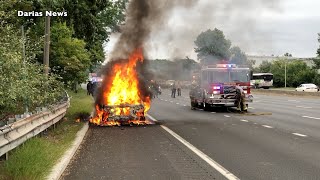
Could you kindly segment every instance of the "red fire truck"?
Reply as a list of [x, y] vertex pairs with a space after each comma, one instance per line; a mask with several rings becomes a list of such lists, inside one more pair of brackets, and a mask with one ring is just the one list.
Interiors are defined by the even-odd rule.
[[241, 92], [245, 94], [244, 95], [243, 101], [248, 108], [248, 103], [253, 102], [253, 97], [250, 91], [250, 80], [253, 72], [249, 68], [245, 67], [240, 67], [235, 64], [218, 64], [214, 65], [209, 65], [202, 68], [200, 72], [193, 75], [193, 84], [190, 93], [191, 105], [191, 109], [199, 108], [203, 108], [204, 110], [208, 110], [212, 107], [238, 107], [237, 100], [237, 92]]

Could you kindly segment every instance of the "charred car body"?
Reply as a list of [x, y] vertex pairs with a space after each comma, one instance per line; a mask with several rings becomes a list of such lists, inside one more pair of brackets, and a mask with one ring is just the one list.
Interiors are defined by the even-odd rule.
[[91, 119], [90, 123], [101, 126], [128, 125], [141, 125], [148, 124], [145, 117], [144, 110], [145, 110], [144, 105], [140, 104], [136, 105], [128, 104], [123, 104], [119, 105], [96, 105], [96, 117]]
[[[250, 81], [252, 74], [249, 68], [243, 67], [239, 67], [234, 64], [218, 64], [216, 65], [211, 65], [203, 67], [200, 72], [193, 76], [193, 84], [190, 92], [191, 108], [193, 109], [198, 108], [202, 108], [205, 110], [209, 110], [209, 108], [214, 107], [220, 106], [225, 107], [237, 107], [242, 110], [246, 110], [249, 104], [249, 103], [253, 102], [253, 97], [250, 92]], [[241, 108], [238, 106], [242, 104]]]

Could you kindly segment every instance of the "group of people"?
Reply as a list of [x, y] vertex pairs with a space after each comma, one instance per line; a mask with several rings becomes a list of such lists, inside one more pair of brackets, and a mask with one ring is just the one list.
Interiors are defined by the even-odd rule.
[[162, 91], [161, 88], [161, 86], [157, 84], [154, 80], [151, 80], [151, 82], [149, 88], [152, 94], [152, 98], [158, 98], [158, 95], [160, 95]]
[[174, 82], [171, 87], [172, 92], [171, 95], [172, 98], [175, 98], [176, 94], [177, 91], [177, 96], [181, 96], [181, 84], [179, 81], [177, 84]]

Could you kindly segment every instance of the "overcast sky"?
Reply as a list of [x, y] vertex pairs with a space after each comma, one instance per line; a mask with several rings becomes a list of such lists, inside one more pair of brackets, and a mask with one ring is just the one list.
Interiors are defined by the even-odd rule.
[[[320, 31], [320, 0], [256, 0], [198, 0], [200, 1], [191, 8], [187, 9], [180, 7], [175, 8], [173, 12], [169, 15], [166, 24], [163, 25], [161, 29], [153, 29], [149, 39], [144, 46], [150, 59], [183, 58], [187, 56], [194, 59], [197, 59], [194, 49], [194, 42], [198, 34], [209, 29], [217, 28], [221, 30], [225, 33], [226, 38], [231, 40], [232, 44], [238, 46], [249, 55], [282, 55], [287, 52], [291, 53], [296, 57], [312, 57], [316, 56], [316, 51], [319, 46], [317, 39], [317, 35]], [[107, 55], [112, 49], [113, 45], [116, 41], [118, 35], [113, 34], [106, 47]]]

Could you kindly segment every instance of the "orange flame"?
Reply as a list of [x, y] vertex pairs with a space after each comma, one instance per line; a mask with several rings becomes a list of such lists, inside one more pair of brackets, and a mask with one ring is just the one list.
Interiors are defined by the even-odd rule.
[[[116, 105], [127, 104], [136, 105], [143, 104], [145, 113], [150, 109], [150, 97], [143, 97], [139, 90], [139, 83], [137, 74], [136, 69], [137, 62], [139, 61], [143, 62], [144, 58], [143, 57], [142, 49], [139, 48], [133, 52], [126, 63], [121, 62], [116, 64], [112, 67], [112, 73], [113, 77], [109, 78], [110, 83], [104, 82], [103, 93], [102, 97], [103, 97], [102, 103], [106, 105]], [[100, 110], [98, 105], [96, 105], [96, 117], [92, 118], [90, 121], [95, 124], [100, 124], [102, 120], [105, 122], [107, 117], [108, 116], [104, 117], [104, 111]], [[126, 108], [116, 108], [116, 115], [127, 115], [130, 113], [130, 109]], [[113, 125], [117, 125], [117, 122], [107, 122], [109, 124]]]

